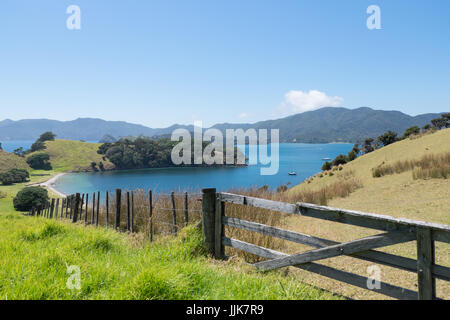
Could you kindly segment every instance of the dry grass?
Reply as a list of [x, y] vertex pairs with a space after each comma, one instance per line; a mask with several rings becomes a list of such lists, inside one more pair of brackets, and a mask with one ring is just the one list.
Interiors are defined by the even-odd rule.
[[391, 164], [387, 164], [383, 163], [372, 170], [373, 177], [378, 178], [387, 175], [397, 174], [413, 170], [413, 178], [416, 179], [442, 178], [446, 179], [450, 171], [450, 152], [440, 154], [431, 154], [425, 155], [421, 158], [416, 160], [403, 160], [397, 161]]

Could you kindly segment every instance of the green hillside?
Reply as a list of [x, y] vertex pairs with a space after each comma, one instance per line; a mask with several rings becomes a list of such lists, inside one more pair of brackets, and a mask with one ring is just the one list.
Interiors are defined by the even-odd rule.
[[73, 171], [71, 172], [92, 171], [91, 164], [94, 161], [97, 165], [97, 169], [99, 163], [102, 162], [106, 170], [114, 169], [114, 165], [107, 160], [103, 160], [103, 156], [98, 154], [97, 153], [98, 148], [101, 144], [67, 140], [57, 140], [45, 142], [46, 149], [35, 153], [46, 153], [50, 155], [50, 161], [54, 171], [60, 172]]
[[30, 169], [27, 163], [26, 162], [25, 158], [20, 157], [12, 153], [9, 153], [3, 150], [0, 150], [0, 173], [3, 172], [16, 168], [21, 169], [25, 169], [29, 170]]

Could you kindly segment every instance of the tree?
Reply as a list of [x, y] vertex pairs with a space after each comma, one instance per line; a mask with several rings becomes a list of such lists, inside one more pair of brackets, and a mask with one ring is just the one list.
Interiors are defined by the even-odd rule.
[[440, 116], [445, 120], [445, 127], [448, 128], [450, 127], [450, 113], [445, 113]]
[[378, 137], [378, 140], [384, 145], [382, 146], [386, 146], [395, 142], [398, 141], [397, 135], [398, 134], [390, 130]]
[[326, 161], [323, 165], [321, 169], [323, 170], [321, 171], [326, 171], [331, 169], [332, 165], [331, 162]]
[[432, 128], [430, 124], [426, 124], [426, 125], [422, 127], [422, 132], [426, 132]]
[[332, 162], [332, 166], [337, 166], [341, 164], [346, 164], [348, 162], [348, 158], [345, 155], [341, 154], [337, 156]]
[[374, 151], [374, 148], [372, 144], [373, 144], [374, 140], [373, 138], [369, 138], [365, 139], [363, 147], [363, 152], [366, 154], [371, 152]]
[[56, 136], [55, 134], [49, 131], [47, 132], [46, 132], [40, 135], [39, 139], [37, 140], [40, 141], [44, 142], [47, 141], [54, 141]]
[[26, 182], [29, 177], [29, 174], [27, 170], [23, 169], [18, 169], [14, 168], [4, 173], [0, 174], [0, 182], [4, 185], [11, 185], [15, 183], [19, 183]]
[[2, 185], [11, 185], [15, 183], [13, 174], [9, 172], [6, 172], [2, 174], [1, 173], [0, 178]]
[[355, 143], [351, 151], [353, 151], [356, 155], [357, 157], [361, 151], [361, 149], [359, 143]]
[[37, 141], [33, 143], [30, 149], [30, 152], [34, 152], [46, 149], [45, 143], [43, 141], [37, 140]]
[[43, 188], [39, 187], [26, 187], [17, 193], [16, 197], [13, 200], [14, 208], [19, 211], [28, 211], [34, 208], [44, 208], [48, 203], [49, 199], [47, 190]]
[[352, 150], [348, 153], [347, 158], [348, 162], [355, 160], [357, 157], [357, 153], [353, 150]]
[[38, 153], [32, 155], [28, 157], [26, 161], [30, 167], [34, 169], [50, 170], [53, 168], [52, 167], [49, 161], [50, 159], [49, 155], [44, 153]]
[[441, 129], [446, 126], [447, 122], [444, 118], [440, 117], [442, 118], [438, 118], [431, 120], [432, 125], [436, 128], [440, 130]]
[[407, 129], [406, 130], [403, 136], [403, 138], [407, 138], [412, 135], [416, 135], [420, 134], [420, 128], [418, 126], [415, 126], [411, 127]]
[[3, 150], [1, 141], [0, 144], [0, 150]]

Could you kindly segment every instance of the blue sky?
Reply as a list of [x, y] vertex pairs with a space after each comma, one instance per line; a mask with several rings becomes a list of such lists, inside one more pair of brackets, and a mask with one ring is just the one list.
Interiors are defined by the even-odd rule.
[[[316, 108], [326, 104], [353, 108], [364, 106], [387, 110], [399, 110], [409, 114], [450, 111], [450, 1], [362, 0], [323, 1], [279, 0], [226, 0], [159, 1], [43, 0], [37, 1], [3, 0], [0, 4], [0, 119], [46, 118], [68, 120], [80, 117], [97, 117], [109, 120], [122, 120], [160, 128], [175, 123], [188, 124], [200, 119], [207, 125], [219, 122], [251, 122], [281, 117], [293, 113]], [[381, 10], [381, 30], [369, 30], [366, 26], [367, 6], [377, 4]], [[78, 5], [81, 10], [81, 30], [66, 29], [68, 5]]]

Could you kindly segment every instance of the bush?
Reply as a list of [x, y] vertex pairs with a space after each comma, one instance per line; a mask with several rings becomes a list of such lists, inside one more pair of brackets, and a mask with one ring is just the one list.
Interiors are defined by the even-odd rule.
[[29, 152], [34, 152], [46, 149], [46, 147], [44, 143], [45, 142], [43, 142], [39, 140], [37, 140], [37, 141], [33, 143], [31, 147]]
[[2, 174], [0, 174], [0, 180], [3, 185], [10, 185], [14, 183], [19, 183], [26, 182], [29, 177], [29, 174], [27, 170], [23, 169], [15, 169], [17, 168], [10, 170]]
[[398, 141], [397, 134], [398, 133], [389, 130], [389, 131], [378, 137], [378, 141], [379, 141], [384, 145], [382, 146], [386, 146], [395, 142]]
[[323, 170], [321, 171], [326, 171], [331, 169], [332, 165], [331, 162], [326, 161], [323, 165], [321, 169]]
[[348, 162], [348, 158], [345, 155], [341, 154], [342, 155], [338, 155], [332, 162], [332, 166], [337, 166], [342, 164], [346, 164]]
[[42, 208], [48, 204], [49, 199], [47, 190], [43, 188], [39, 187], [26, 187], [17, 193], [16, 197], [13, 200], [14, 208], [19, 211], [28, 211], [34, 208]]
[[50, 170], [53, 168], [52, 167], [49, 161], [50, 158], [48, 154], [43, 153], [39, 153], [29, 156], [26, 160], [30, 167], [34, 169]]

